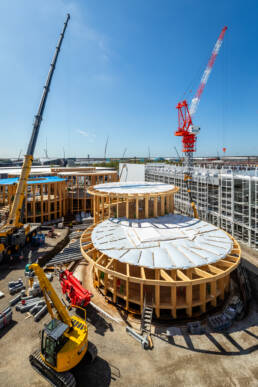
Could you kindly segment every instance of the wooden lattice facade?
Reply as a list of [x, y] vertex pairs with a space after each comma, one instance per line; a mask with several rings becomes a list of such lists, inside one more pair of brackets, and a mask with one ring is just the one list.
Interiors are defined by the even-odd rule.
[[93, 210], [95, 223], [84, 232], [81, 238], [81, 251], [83, 256], [90, 264], [93, 276], [94, 285], [102, 290], [105, 295], [110, 297], [114, 303], [119, 303], [127, 310], [142, 313], [145, 297], [152, 300], [156, 316], [159, 318], [168, 313], [174, 318], [185, 316], [191, 317], [205, 312], [212, 307], [216, 307], [218, 303], [224, 299], [229, 290], [231, 272], [236, 269], [240, 262], [241, 251], [238, 243], [232, 236], [228, 235], [233, 244], [224, 258], [213, 263], [187, 269], [177, 268], [166, 269], [157, 267], [153, 268], [128, 263], [118, 259], [112, 258], [112, 246], [110, 254], [101, 252], [94, 246], [92, 237], [95, 227], [106, 219], [111, 218], [144, 219], [160, 217], [174, 212], [174, 194], [178, 191], [178, 187], [170, 186], [167, 191], [159, 192], [151, 192], [151, 187], [149, 193], [112, 193], [112, 184], [107, 189], [103, 186], [99, 187], [90, 187], [88, 191], [93, 195]]
[[129, 193], [118, 194], [100, 191], [99, 192], [98, 187], [90, 186], [87, 192], [93, 196], [93, 205], [94, 223], [96, 223], [107, 218], [113, 217], [117, 218], [121, 217], [125, 217], [128, 219], [142, 219], [160, 216], [170, 213], [174, 213], [174, 195], [178, 190], [177, 186], [164, 192], [155, 192], [131, 194]]
[[68, 172], [58, 172], [58, 176], [62, 177], [66, 179], [67, 201], [67, 207], [70, 213], [74, 214], [82, 212], [89, 213], [93, 214], [93, 196], [88, 193], [88, 188], [92, 185], [103, 183], [115, 182], [119, 179], [116, 171], [107, 171], [109, 170], [101, 171], [95, 170], [94, 168], [77, 171], [76, 170], [70, 171], [70, 167]]
[[[93, 197], [87, 193], [88, 186], [108, 182], [114, 182], [118, 180], [118, 175], [116, 171], [112, 170], [101, 170], [94, 167], [76, 168], [66, 168], [56, 167], [51, 169], [50, 176], [41, 176], [39, 171], [39, 176], [31, 177], [25, 193], [24, 222], [42, 222], [58, 219], [67, 215], [72, 215], [83, 212], [93, 215]], [[15, 194], [19, 173], [10, 173], [7, 179], [0, 179], [0, 222], [4, 221], [7, 217]]]
[[[66, 207], [66, 182], [64, 179], [52, 177], [46, 178], [38, 178], [29, 180], [26, 188], [24, 202], [24, 216], [23, 221], [33, 223], [37, 222], [41, 223], [52, 220], [57, 219], [66, 215], [67, 208]], [[10, 211], [16, 190], [17, 186], [17, 178], [9, 179], [0, 180], [0, 209], [1, 221], [4, 221]]]
[[102, 288], [105, 295], [110, 295], [115, 303], [120, 302], [126, 310], [140, 312], [142, 311], [145, 295], [152, 300], [156, 316], [160, 317], [162, 311], [170, 311], [173, 318], [177, 318], [181, 310], [186, 316], [190, 317], [194, 314], [198, 314], [205, 313], [209, 306], [216, 307], [219, 300], [224, 300], [225, 294], [229, 291], [230, 273], [237, 267], [240, 262], [241, 249], [239, 245], [235, 239], [229, 235], [233, 243], [233, 247], [230, 253], [224, 258], [215, 263], [199, 267], [187, 269], [173, 269], [169, 270], [161, 269], [152, 269], [133, 265], [116, 260], [111, 258], [97, 250], [92, 243], [91, 238], [92, 231], [96, 225], [91, 225], [83, 234], [81, 238], [81, 251], [83, 256], [91, 265], [93, 272], [94, 282], [97, 287]]

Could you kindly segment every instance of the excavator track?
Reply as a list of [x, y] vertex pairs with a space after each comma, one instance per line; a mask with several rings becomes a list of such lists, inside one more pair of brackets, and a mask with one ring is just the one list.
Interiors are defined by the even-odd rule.
[[97, 356], [97, 347], [92, 342], [88, 341], [88, 348], [85, 356], [87, 364], [90, 364], [94, 362]]
[[54, 387], [76, 387], [76, 381], [73, 375], [69, 372], [61, 372], [59, 373], [52, 369], [52, 368], [45, 364], [41, 357], [40, 353], [41, 352], [37, 350], [29, 356], [29, 360], [31, 364], [32, 367]]

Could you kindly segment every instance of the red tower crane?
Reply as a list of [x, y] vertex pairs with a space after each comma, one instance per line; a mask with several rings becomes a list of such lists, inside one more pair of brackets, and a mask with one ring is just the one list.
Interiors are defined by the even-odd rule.
[[191, 192], [187, 182], [191, 179], [191, 175], [193, 166], [193, 152], [195, 152], [196, 135], [199, 133], [200, 129], [199, 127], [193, 125], [192, 118], [196, 111], [202, 94], [211, 72], [213, 66], [222, 44], [223, 40], [227, 28], [228, 27], [224, 26], [221, 31], [218, 39], [213, 49], [212, 53], [202, 77], [200, 84], [195, 96], [191, 102], [190, 108], [188, 108], [188, 104], [186, 100], [179, 102], [176, 107], [178, 110], [178, 128], [176, 132], [175, 131], [175, 136], [182, 136], [182, 140], [183, 148], [182, 150], [185, 154], [185, 180], [187, 184], [187, 188], [189, 195], [190, 201], [194, 212], [194, 216], [198, 217], [194, 202], [192, 201]]
[[[222, 30], [216, 43], [214, 47], [210, 58], [206, 68], [204, 72], [198, 89], [195, 96], [191, 102], [190, 108], [188, 108], [188, 104], [186, 100], [179, 102], [176, 107], [178, 110], [178, 128], [174, 135], [178, 136], [182, 136], [183, 147], [182, 151], [186, 153], [186, 158], [192, 158], [192, 153], [196, 150], [195, 148], [196, 136], [199, 132], [200, 128], [193, 125], [192, 118], [196, 111], [202, 94], [211, 72], [213, 66], [222, 44], [223, 40], [227, 27], [225, 26]], [[191, 162], [187, 164], [188, 169], [192, 167]]]

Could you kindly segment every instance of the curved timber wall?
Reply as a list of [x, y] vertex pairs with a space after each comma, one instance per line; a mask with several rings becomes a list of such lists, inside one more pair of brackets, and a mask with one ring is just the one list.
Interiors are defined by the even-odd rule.
[[208, 306], [215, 307], [219, 299], [223, 300], [226, 294], [229, 290], [230, 273], [235, 270], [240, 262], [241, 251], [238, 243], [234, 238], [228, 235], [232, 241], [232, 249], [224, 258], [214, 263], [186, 269], [162, 269], [158, 268], [154, 269], [122, 262], [112, 258], [95, 248], [92, 242], [91, 236], [96, 224], [88, 228], [83, 234], [81, 238], [81, 251], [83, 256], [91, 265], [93, 273], [93, 278], [95, 286], [102, 288], [105, 295], [110, 295], [114, 303], [121, 303], [126, 310], [132, 310], [140, 313], [142, 311], [145, 294], [149, 300], [152, 298], [156, 316], [159, 317], [162, 310], [170, 311], [173, 318], [177, 318], [180, 311], [183, 311], [188, 317], [192, 316], [194, 310], [196, 314], [205, 313]]
[[174, 212], [174, 195], [178, 190], [178, 188], [174, 186], [160, 183], [132, 182], [127, 182], [125, 183], [101, 184], [89, 187], [88, 191], [93, 197], [93, 206], [94, 222], [96, 223], [107, 218], [115, 217], [116, 218], [125, 217], [128, 219], [142, 219], [160, 216]]
[[[41, 223], [65, 216], [66, 212], [66, 181], [58, 177], [52, 176], [50, 177], [45, 177], [41, 178], [29, 179], [25, 193], [24, 204], [25, 202], [24, 214], [24, 218], [23, 220], [25, 223], [30, 222], [34, 223], [39, 222]], [[0, 213], [1, 221], [4, 221], [7, 217], [11, 207], [17, 186], [18, 178], [8, 178], [6, 179], [0, 179]]]

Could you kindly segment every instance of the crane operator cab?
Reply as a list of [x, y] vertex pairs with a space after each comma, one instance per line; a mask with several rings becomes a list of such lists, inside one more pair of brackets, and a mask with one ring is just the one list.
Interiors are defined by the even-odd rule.
[[57, 355], [69, 339], [63, 335], [69, 329], [68, 325], [56, 319], [52, 319], [45, 327], [42, 331], [41, 346], [41, 352], [44, 357], [46, 362], [51, 366], [55, 368], [57, 367]]
[[46, 325], [42, 331], [41, 342], [41, 357], [49, 366], [59, 372], [65, 372], [77, 365], [83, 358], [88, 348], [88, 332], [86, 324], [79, 316], [72, 316], [72, 328], [62, 321], [54, 318]]

